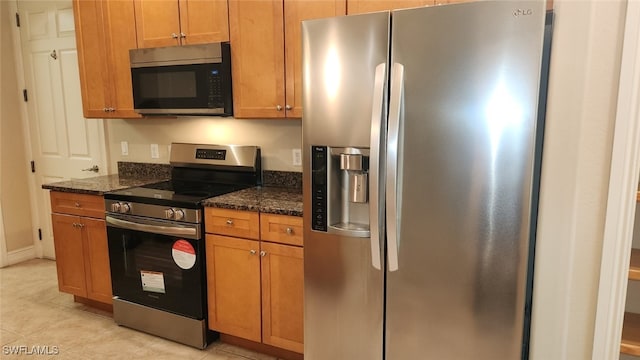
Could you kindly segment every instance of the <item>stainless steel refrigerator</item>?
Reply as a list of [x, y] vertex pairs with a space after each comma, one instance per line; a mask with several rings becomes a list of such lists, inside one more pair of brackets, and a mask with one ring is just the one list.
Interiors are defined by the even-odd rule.
[[305, 328], [305, 359], [310, 360], [412, 360], [417, 359], [454, 360], [463, 359], [498, 360], [527, 359], [536, 220], [552, 15], [546, 13], [543, 1], [486, 1], [393, 11], [307, 21], [303, 22], [303, 101]]

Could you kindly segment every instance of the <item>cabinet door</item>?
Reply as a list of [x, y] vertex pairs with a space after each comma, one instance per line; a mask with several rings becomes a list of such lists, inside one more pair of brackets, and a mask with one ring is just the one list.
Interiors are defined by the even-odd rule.
[[108, 92], [109, 70], [105, 60], [107, 56], [102, 15], [101, 1], [95, 0], [75, 0], [73, 4], [76, 33], [76, 40], [83, 110], [83, 115], [88, 118], [103, 118], [106, 114], [107, 103], [110, 101]]
[[303, 288], [304, 284], [303, 251], [301, 247], [267, 243], [262, 242], [261, 246], [262, 254], [261, 262], [262, 282], [262, 321], [263, 343], [301, 353], [303, 352]]
[[302, 117], [302, 73], [301, 50], [301, 21], [318, 18], [339, 16], [346, 14], [346, 0], [340, 0], [303, 1], [295, 0], [284, 0], [285, 38], [285, 46], [286, 56], [285, 60], [286, 68], [286, 105], [285, 103], [286, 116], [292, 118], [298, 118]]
[[[142, 117], [133, 111], [133, 106], [129, 57], [129, 49], [136, 48], [135, 23], [133, 3], [125, 1], [113, 1], [75, 0], [73, 4], [76, 32], [76, 37], [83, 109], [83, 115], [88, 118], [137, 118]], [[107, 111], [108, 107], [115, 111]]]
[[282, 0], [229, 0], [229, 21], [232, 62], [233, 91], [234, 103], [234, 117], [239, 118], [281, 118], [285, 117], [284, 32], [283, 25], [283, 5]]
[[85, 263], [85, 274], [87, 290], [87, 297], [104, 303], [112, 304], [112, 294], [110, 269], [108, 245], [105, 221], [96, 219], [84, 218], [83, 216], [82, 220], [84, 235], [83, 244]]
[[213, 235], [206, 235], [206, 251], [209, 328], [213, 330], [258, 342], [261, 342], [260, 278], [260, 270], [259, 245], [258, 241]]
[[178, 3], [177, 0], [134, 0], [135, 10], [135, 19], [137, 39], [139, 48], [144, 48], [170, 46], [179, 45], [180, 39], [179, 35], [180, 31]]
[[[405, 8], [418, 7], [429, 5], [434, 5], [434, 0], [349, 0], [347, 12], [349, 14], [357, 14], [380, 11], [387, 10], [392, 10]], [[437, 0], [440, 1], [448, 1], [446, 0]]]
[[137, 48], [134, 7], [132, 1], [104, 1], [102, 2], [105, 25], [105, 40], [107, 45], [109, 57], [107, 62], [109, 66], [108, 79], [111, 100], [109, 106], [115, 110], [103, 117], [120, 118], [139, 118], [142, 116], [133, 110], [133, 102], [132, 85], [129, 56], [129, 50]]
[[83, 297], [87, 297], [87, 291], [85, 283], [85, 268], [82, 235], [82, 231], [80, 226], [81, 218], [76, 216], [57, 214], [55, 212], [52, 216], [52, 222], [56, 260], [59, 290], [64, 292]]
[[205, 43], [229, 41], [228, 11], [227, 0], [179, 0], [180, 30], [185, 36], [182, 40], [182, 44], [200, 44]]

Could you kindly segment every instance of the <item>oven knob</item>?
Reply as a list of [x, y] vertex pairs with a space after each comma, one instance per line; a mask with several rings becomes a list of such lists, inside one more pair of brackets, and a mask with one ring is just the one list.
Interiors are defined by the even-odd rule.
[[120, 212], [121, 204], [119, 203], [112, 203], [111, 206], [111, 211], [114, 212]]
[[183, 220], [185, 216], [183, 210], [179, 209], [175, 209], [174, 212], [174, 216], [175, 220]]
[[126, 203], [121, 203], [120, 206], [120, 213], [129, 213], [131, 209], [130, 206], [130, 204]]
[[169, 219], [173, 219], [175, 214], [173, 209], [166, 209], [165, 212], [165, 218]]

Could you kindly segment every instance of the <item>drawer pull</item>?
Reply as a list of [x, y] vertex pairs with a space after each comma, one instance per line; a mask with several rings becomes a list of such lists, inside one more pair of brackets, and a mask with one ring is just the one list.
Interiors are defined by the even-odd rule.
[[232, 226], [233, 226], [234, 223], [232, 219], [228, 219], [226, 222], [227, 225]]
[[289, 235], [292, 235], [294, 231], [293, 230], [291, 227], [287, 227], [286, 229], [286, 233]]
[[79, 202], [75, 202], [75, 207], [79, 208], [80, 206], [81, 208], [81, 204]]

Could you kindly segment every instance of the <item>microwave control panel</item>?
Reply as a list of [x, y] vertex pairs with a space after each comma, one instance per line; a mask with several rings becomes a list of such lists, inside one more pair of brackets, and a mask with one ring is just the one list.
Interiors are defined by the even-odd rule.
[[208, 108], [223, 108], [224, 104], [222, 84], [223, 83], [221, 71], [216, 68], [214, 68], [209, 71], [208, 84], [209, 89], [208, 100]]

